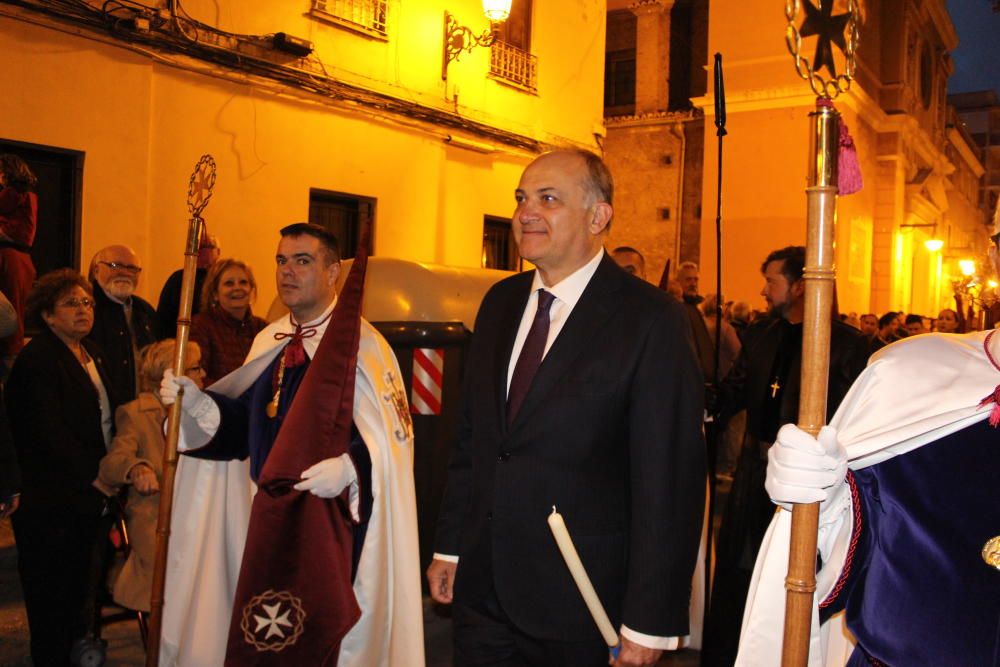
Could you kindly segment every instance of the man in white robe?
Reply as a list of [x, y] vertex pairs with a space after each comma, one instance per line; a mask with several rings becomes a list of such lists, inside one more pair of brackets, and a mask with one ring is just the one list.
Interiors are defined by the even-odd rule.
[[[364, 471], [357, 469], [350, 455], [324, 460], [304, 471], [296, 489], [333, 499], [349, 488], [351, 511], [356, 520], [362, 510], [367, 521], [352, 588], [362, 615], [341, 641], [337, 665], [423, 665], [422, 618], [412, 466], [413, 462], [412, 431], [399, 369], [388, 343], [366, 322], [362, 321], [357, 363], [353, 421], [368, 458]], [[251, 440], [242, 453], [249, 461], [204, 460], [182, 455], [178, 469], [168, 565], [160, 664], [193, 667], [221, 665], [225, 656], [227, 637], [249, 520], [253, 483], [274, 440], [260, 435], [253, 423], [275, 418], [251, 412]], [[258, 334], [245, 365], [200, 394], [181, 379], [166, 377], [161, 391], [166, 402], [184, 385], [181, 449], [210, 451], [214, 435], [226, 421], [227, 409], [276, 378], [275, 412], [285, 414], [298, 386], [288, 387], [280, 377], [294, 377], [295, 368], [285, 373], [285, 361], [293, 356], [286, 346], [297, 345], [309, 360], [315, 354], [336, 302], [335, 286], [339, 268], [335, 244], [321, 228], [302, 224], [283, 228], [277, 256], [278, 293], [291, 312]], [[360, 476], [364, 478], [369, 506], [360, 496]]]

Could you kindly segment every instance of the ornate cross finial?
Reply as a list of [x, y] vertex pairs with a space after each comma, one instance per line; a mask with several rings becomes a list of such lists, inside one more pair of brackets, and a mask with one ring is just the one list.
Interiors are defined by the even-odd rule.
[[[819, 0], [819, 8], [810, 0], [786, 0], [786, 43], [795, 60], [796, 71], [801, 78], [808, 80], [813, 91], [818, 96], [831, 100], [849, 89], [856, 69], [856, 53], [859, 36], [859, 11], [858, 0], [845, 0], [847, 13], [833, 15], [835, 0]], [[817, 36], [815, 55], [812, 62], [802, 55], [802, 38]], [[839, 47], [844, 56], [845, 62], [843, 73], [838, 75], [834, 57], [833, 45]], [[800, 28], [795, 25], [802, 6], [806, 12]], [[825, 68], [830, 75], [830, 79], [824, 79], [820, 71]]]
[[216, 178], [216, 164], [211, 155], [205, 154], [199, 160], [189, 180], [188, 195], [188, 209], [193, 218], [198, 218], [211, 199]]
[[820, 7], [816, 8], [810, 0], [805, 0], [804, 6], [806, 17], [799, 31], [800, 36], [804, 37], [817, 35], [818, 39], [811, 70], [815, 72], [824, 66], [833, 78], [837, 77], [831, 41], [839, 47], [842, 53], [846, 52], [847, 47], [844, 35], [844, 31], [851, 18], [851, 14], [832, 15], [834, 0], [820, 0]]

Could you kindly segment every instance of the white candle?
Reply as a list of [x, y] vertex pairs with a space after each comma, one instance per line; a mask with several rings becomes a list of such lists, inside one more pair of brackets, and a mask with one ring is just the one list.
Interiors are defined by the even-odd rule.
[[609, 647], [614, 647], [618, 645], [618, 634], [614, 629], [603, 607], [580, 559], [562, 517], [553, 505], [553, 510], [548, 519], [548, 523], [569, 570], [602, 636]]

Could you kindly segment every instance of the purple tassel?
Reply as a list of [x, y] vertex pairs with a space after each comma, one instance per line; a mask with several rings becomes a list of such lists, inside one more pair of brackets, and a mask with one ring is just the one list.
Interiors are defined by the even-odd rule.
[[[839, 118], [838, 180], [838, 195], [844, 196], [856, 193], [862, 189], [863, 183], [856, 147], [847, 126], [842, 117]], [[820, 97], [817, 101], [817, 107], [825, 107], [834, 108], [832, 101]]]

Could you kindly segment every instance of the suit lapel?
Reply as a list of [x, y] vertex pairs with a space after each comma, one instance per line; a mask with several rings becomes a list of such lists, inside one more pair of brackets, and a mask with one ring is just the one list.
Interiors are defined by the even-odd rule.
[[598, 268], [542, 362], [510, 430], [512, 430], [529, 418], [557, 383], [563, 380], [581, 353], [595, 345], [604, 325], [620, 306], [620, 300], [615, 298], [615, 292], [620, 288], [623, 275], [610, 257], [605, 255]]

